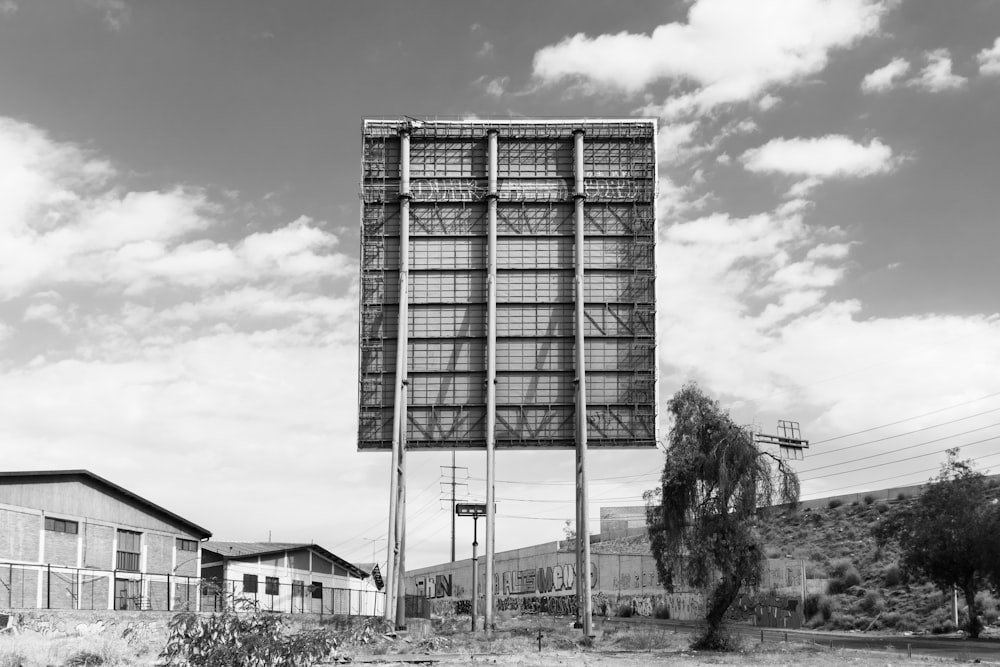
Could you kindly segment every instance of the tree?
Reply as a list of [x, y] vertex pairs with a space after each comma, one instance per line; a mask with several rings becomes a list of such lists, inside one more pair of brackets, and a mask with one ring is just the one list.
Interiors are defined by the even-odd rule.
[[743, 587], [757, 587], [762, 575], [764, 555], [756, 525], [761, 514], [777, 500], [797, 503], [799, 488], [797, 477], [784, 461], [758, 449], [747, 429], [738, 426], [718, 404], [703, 393], [696, 384], [688, 383], [670, 399], [668, 408], [673, 420], [659, 489], [646, 493], [647, 528], [660, 579], [672, 586], [674, 565], [679, 557], [685, 560], [684, 573], [692, 585], [707, 590], [706, 631], [694, 646], [705, 648], [727, 648], [729, 643], [723, 630], [724, 615]]
[[995, 503], [989, 482], [983, 474], [973, 469], [971, 462], [958, 460], [959, 450], [955, 448], [947, 451], [947, 460], [936, 479], [913, 501], [888, 516], [874, 528], [876, 538], [881, 542], [894, 538], [898, 541], [902, 554], [901, 563], [906, 570], [922, 576], [949, 593], [954, 587], [962, 591], [968, 608], [967, 633], [975, 639], [982, 629], [975, 598], [978, 591], [988, 588], [992, 576], [993, 584], [1000, 584], [1000, 506]]

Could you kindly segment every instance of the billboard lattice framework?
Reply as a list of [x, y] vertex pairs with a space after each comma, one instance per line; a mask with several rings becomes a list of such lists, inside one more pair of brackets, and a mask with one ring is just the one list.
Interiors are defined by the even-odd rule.
[[400, 133], [409, 135], [408, 348], [406, 448], [485, 448], [486, 419], [488, 133], [496, 133], [496, 448], [570, 448], [575, 446], [574, 257], [575, 134], [583, 130], [584, 204], [584, 319], [588, 445], [592, 447], [647, 447], [656, 445], [655, 193], [656, 189], [655, 120], [445, 121], [365, 120], [363, 132], [362, 186], [359, 450], [389, 450], [392, 444], [400, 262]]

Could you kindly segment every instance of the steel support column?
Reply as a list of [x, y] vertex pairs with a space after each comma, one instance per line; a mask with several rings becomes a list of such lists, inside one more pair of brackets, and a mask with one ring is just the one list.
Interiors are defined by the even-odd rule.
[[[488, 133], [488, 191], [487, 196], [488, 218], [487, 265], [487, 343], [486, 376], [486, 478], [486, 545], [484, 630], [491, 632], [494, 628], [494, 591], [493, 587], [495, 546], [495, 473], [496, 371], [496, 291], [497, 270], [496, 266], [497, 238], [497, 174], [498, 170], [497, 149], [498, 132], [491, 129]], [[474, 598], [473, 605], [477, 602]]]
[[585, 294], [584, 271], [585, 266], [584, 202], [586, 197], [584, 163], [584, 129], [576, 129], [574, 133], [575, 181], [574, 203], [575, 207], [575, 319], [576, 411], [576, 440], [577, 572], [576, 582], [579, 599], [578, 609], [582, 622], [583, 635], [592, 636], [591, 561], [589, 534], [589, 518], [586, 467], [587, 441], [587, 397], [586, 393], [584, 311]]
[[403, 535], [405, 528], [405, 462], [407, 359], [408, 321], [408, 251], [410, 187], [410, 134], [408, 129], [400, 130], [400, 176], [399, 195], [400, 217], [399, 291], [397, 346], [394, 395], [394, 408], [392, 438], [392, 452], [387, 557], [385, 618], [390, 621], [395, 620], [397, 626], [405, 625], [405, 607], [403, 615], [399, 613], [400, 604], [405, 602], [405, 579], [403, 553]]

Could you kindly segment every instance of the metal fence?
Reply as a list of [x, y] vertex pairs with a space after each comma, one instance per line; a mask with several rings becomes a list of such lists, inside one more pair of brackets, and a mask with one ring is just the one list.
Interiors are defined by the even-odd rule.
[[253, 608], [274, 612], [362, 616], [381, 615], [384, 608], [384, 593], [376, 591], [331, 587], [312, 582], [280, 583], [264, 576], [255, 591], [247, 590], [243, 581], [223, 581], [171, 574], [155, 574], [116, 570], [103, 570], [50, 565], [0, 562], [0, 609], [98, 610], [219, 611], [230, 609], [241, 611]]
[[201, 590], [201, 611], [220, 611], [233, 608], [240, 610], [249, 607], [269, 611], [297, 614], [339, 615], [346, 616], [380, 616], [384, 611], [385, 594], [378, 591], [330, 587], [314, 582], [280, 582], [262, 576], [253, 586], [242, 580], [203, 580]]

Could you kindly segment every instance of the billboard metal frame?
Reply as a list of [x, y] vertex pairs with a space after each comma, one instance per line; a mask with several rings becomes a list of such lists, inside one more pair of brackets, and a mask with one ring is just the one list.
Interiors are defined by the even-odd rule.
[[[386, 617], [403, 602], [398, 586], [404, 569], [405, 455], [408, 449], [485, 449], [487, 455], [486, 576], [491, 582], [494, 544], [494, 463], [496, 448], [574, 448], [576, 452], [578, 571], [589, 577], [586, 457], [588, 446], [611, 448], [654, 447], [657, 441], [657, 376], [655, 346], [656, 121], [652, 119], [563, 119], [449, 120], [396, 119], [363, 121], [361, 248], [359, 450], [392, 450]], [[580, 606], [584, 630], [590, 632], [589, 596]], [[487, 587], [486, 627], [492, 627], [492, 588]]]

